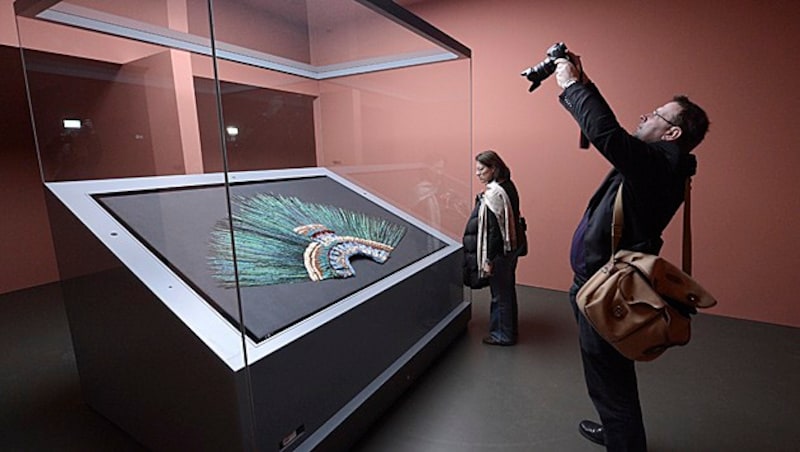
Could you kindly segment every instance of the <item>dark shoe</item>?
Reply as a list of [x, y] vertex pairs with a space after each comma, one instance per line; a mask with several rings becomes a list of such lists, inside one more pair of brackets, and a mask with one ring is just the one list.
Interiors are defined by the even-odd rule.
[[515, 345], [516, 342], [512, 341], [501, 341], [497, 340], [490, 336], [487, 336], [482, 339], [482, 343], [489, 345], [506, 346], [510, 346]]
[[579, 423], [579, 430], [582, 436], [591, 441], [602, 446], [606, 445], [605, 444], [605, 440], [604, 429], [602, 425], [588, 420], [584, 420]]

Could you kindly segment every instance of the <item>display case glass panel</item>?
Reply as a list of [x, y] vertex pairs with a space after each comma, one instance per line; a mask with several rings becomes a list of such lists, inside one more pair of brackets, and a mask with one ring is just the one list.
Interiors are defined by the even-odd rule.
[[[342, 408], [428, 336], [470, 297], [462, 288], [458, 272], [461, 232], [472, 207], [471, 74], [469, 49], [392, 2], [379, 0], [149, 0], [133, 2], [94, 0], [16, 0], [15, 8], [42, 179], [60, 212], [52, 214], [61, 276], [79, 297], [126, 272], [184, 327], [234, 373], [253, 371], [239, 397], [253, 405], [249, 422], [273, 424], [280, 397], [255, 383], [272, 379], [285, 354], [301, 355], [314, 340], [316, 330], [359, 330], [357, 322], [388, 321], [385, 350], [364, 348], [375, 357], [358, 364], [352, 386], [342, 383], [342, 401], [323, 402], [319, 421], [286, 419], [273, 427], [286, 448], [320, 434]], [[114, 302], [136, 313], [137, 305], [122, 298]], [[152, 331], [166, 345], [173, 332]], [[303, 372], [337, 372], [311, 366]], [[357, 338], [345, 338], [341, 344], [358, 344]], [[165, 354], [180, 353], [164, 345]], [[257, 436], [246, 441], [272, 441]]]

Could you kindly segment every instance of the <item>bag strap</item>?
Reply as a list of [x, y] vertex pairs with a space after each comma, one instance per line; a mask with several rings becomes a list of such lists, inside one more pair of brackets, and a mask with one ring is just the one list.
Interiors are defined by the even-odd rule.
[[611, 256], [615, 255], [620, 241], [624, 225], [624, 220], [622, 200], [623, 183], [620, 183], [615, 199], [614, 208], [612, 219], [612, 249]]
[[683, 212], [683, 235], [682, 258], [682, 265], [683, 271], [690, 276], [692, 272], [692, 244], [691, 221], [691, 178], [687, 178], [685, 184], [685, 194]]
[[[692, 247], [691, 224], [691, 204], [690, 200], [691, 194], [691, 178], [687, 178], [685, 184], [685, 194], [683, 212], [683, 235], [682, 258], [682, 269], [687, 275], [691, 275], [692, 267]], [[621, 238], [624, 225], [624, 221], [622, 197], [623, 183], [620, 183], [615, 199], [614, 208], [612, 219], [612, 256], [615, 255]]]

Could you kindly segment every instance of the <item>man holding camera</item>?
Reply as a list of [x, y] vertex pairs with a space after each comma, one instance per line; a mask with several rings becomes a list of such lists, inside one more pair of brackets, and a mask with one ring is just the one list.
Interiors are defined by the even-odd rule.
[[639, 398], [634, 362], [626, 358], [596, 333], [576, 307], [576, 293], [594, 273], [609, 261], [611, 252], [611, 227], [615, 195], [622, 182], [625, 225], [618, 248], [657, 254], [663, 243], [661, 235], [684, 199], [686, 180], [696, 173], [696, 158], [691, 152], [704, 138], [709, 122], [703, 110], [684, 96], [676, 96], [669, 102], [642, 116], [636, 130], [631, 134], [623, 129], [597, 88], [586, 75], [577, 56], [568, 51], [566, 57], [554, 59], [557, 84], [563, 89], [559, 97], [561, 104], [572, 114], [586, 138], [613, 167], [590, 200], [587, 208], [574, 233], [570, 259], [575, 278], [568, 295], [579, 327], [579, 339], [586, 385], [601, 422], [583, 421], [579, 423], [579, 432], [589, 440], [605, 446], [610, 451], [646, 451], [646, 438]]

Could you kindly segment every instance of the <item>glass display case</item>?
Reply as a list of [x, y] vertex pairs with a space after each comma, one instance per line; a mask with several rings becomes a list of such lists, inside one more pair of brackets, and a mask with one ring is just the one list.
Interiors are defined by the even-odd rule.
[[469, 49], [395, 3], [381, 0], [148, 0], [133, 2], [90, 0], [16, 0], [15, 5], [28, 96], [62, 286], [84, 397], [88, 404], [152, 449], [247, 450], [344, 449], [466, 326], [470, 316], [469, 292], [462, 289], [460, 236], [471, 207], [471, 73]]

